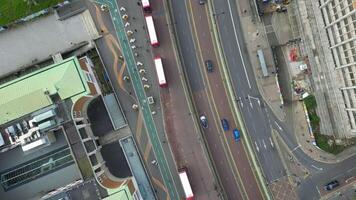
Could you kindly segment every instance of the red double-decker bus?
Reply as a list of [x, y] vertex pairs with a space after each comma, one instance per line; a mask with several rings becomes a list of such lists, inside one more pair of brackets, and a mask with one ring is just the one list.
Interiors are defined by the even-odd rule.
[[149, 0], [142, 0], [142, 5], [144, 12], [151, 12], [152, 10], [151, 11], [151, 6]]
[[159, 85], [162, 87], [166, 85], [167, 85], [167, 83], [163, 67], [162, 60], [161, 58], [157, 56], [154, 60], [156, 71], [158, 78]]
[[149, 16], [145, 16], [146, 23], [149, 35], [151, 45], [154, 47], [155, 47], [159, 46], [159, 42], [157, 38], [156, 32], [153, 19], [152, 16], [148, 15]]
[[194, 195], [188, 178], [187, 169], [185, 168], [183, 168], [178, 171], [179, 173], [179, 177], [182, 184], [185, 195], [185, 199], [188, 200], [194, 200]]

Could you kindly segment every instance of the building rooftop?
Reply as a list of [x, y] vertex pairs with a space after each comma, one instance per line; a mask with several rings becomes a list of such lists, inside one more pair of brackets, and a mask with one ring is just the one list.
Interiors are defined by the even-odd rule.
[[49, 14], [15, 27], [9, 29], [5, 31], [1, 32], [0, 42], [0, 46], [5, 48], [0, 48], [0, 77], [8, 75], [16, 71], [22, 70], [26, 67], [51, 58], [51, 55], [54, 55], [60, 52], [62, 53], [84, 42], [89, 41], [99, 36], [93, 21], [88, 10], [82, 13], [63, 20], [58, 20], [58, 16], [55, 14]]
[[61, 99], [72, 98], [74, 102], [79, 97], [89, 91], [88, 87], [85, 83], [85, 78], [80, 69], [80, 66], [77, 58], [73, 57], [63, 61], [63, 62], [54, 64], [4, 84], [0, 85], [0, 125], [28, 114], [42, 108], [54, 104], [49, 96], [57, 93]]
[[47, 192], [81, 179], [80, 171], [75, 163], [72, 153], [65, 136], [67, 132], [72, 133], [76, 126], [72, 123], [71, 110], [74, 102], [86, 95], [91, 93], [82, 67], [76, 57], [72, 57], [58, 63], [53, 64], [17, 78], [0, 85], [0, 128], [0, 132], [7, 144], [2, 143], [0, 155], [0, 193], [1, 199], [35, 199]]

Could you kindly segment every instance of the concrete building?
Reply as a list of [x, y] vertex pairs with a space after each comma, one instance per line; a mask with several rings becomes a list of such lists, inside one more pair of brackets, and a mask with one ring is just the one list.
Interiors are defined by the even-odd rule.
[[356, 137], [356, 29], [356, 0], [320, 0], [318, 1], [310, 1], [311, 6], [307, 7], [310, 31], [313, 33], [310, 39], [311, 49], [309, 53], [309, 58], [315, 59], [315, 63], [311, 66], [313, 75], [313, 79], [315, 94], [318, 104], [318, 114], [321, 119], [321, 134], [333, 135], [338, 139], [344, 139]]
[[[0, 199], [56, 199], [56, 195], [62, 196], [68, 195], [72, 197], [66, 199], [84, 199], [84, 197], [73, 198], [84, 193], [84, 189], [94, 194], [101, 193], [92, 197], [93, 200], [111, 196], [109, 190], [121, 191], [123, 188], [127, 188], [128, 199], [142, 199], [138, 189], [138, 184], [133, 176], [125, 153], [119, 144], [118, 137], [128, 137], [129, 133], [123, 130], [125, 123], [119, 105], [112, 105], [117, 101], [112, 101], [113, 94], [102, 96], [91, 61], [88, 57], [77, 58], [72, 57], [24, 75], [0, 85], [0, 137]], [[83, 184], [79, 187], [70, 187], [91, 179], [90, 184]], [[70, 188], [67, 193], [62, 193], [65, 188]], [[139, 166], [140, 162], [135, 162], [134, 166]], [[107, 110], [109, 105], [111, 112]], [[140, 176], [146, 176], [142, 172]]]

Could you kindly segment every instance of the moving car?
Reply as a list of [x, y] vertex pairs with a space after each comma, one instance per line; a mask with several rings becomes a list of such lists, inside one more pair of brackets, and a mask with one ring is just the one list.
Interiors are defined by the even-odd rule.
[[324, 190], [330, 191], [331, 190], [339, 186], [340, 185], [338, 181], [336, 180], [334, 180], [330, 182], [325, 185], [324, 186]]
[[201, 115], [199, 119], [200, 119], [201, 126], [205, 129], [208, 128], [208, 123], [207, 119], [205, 115]]
[[206, 60], [205, 62], [206, 68], [208, 72], [213, 72], [213, 64], [211, 60]]
[[234, 129], [233, 132], [234, 139], [237, 143], [240, 139], [240, 133], [238, 129]]
[[221, 121], [223, 129], [225, 130], [223, 131], [228, 131], [229, 129], [229, 124], [227, 120], [228, 119], [223, 118]]

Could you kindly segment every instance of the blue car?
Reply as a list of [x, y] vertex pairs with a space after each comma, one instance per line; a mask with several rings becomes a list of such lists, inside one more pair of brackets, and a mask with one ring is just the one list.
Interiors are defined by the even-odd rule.
[[234, 129], [233, 132], [234, 139], [237, 143], [240, 139], [240, 133], [238, 129]]
[[223, 129], [225, 130], [223, 131], [228, 131], [229, 129], [229, 124], [227, 120], [228, 119], [223, 118], [221, 121]]

